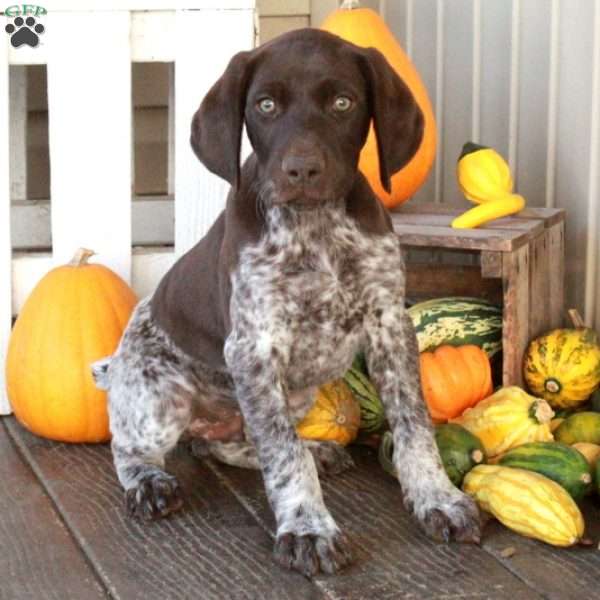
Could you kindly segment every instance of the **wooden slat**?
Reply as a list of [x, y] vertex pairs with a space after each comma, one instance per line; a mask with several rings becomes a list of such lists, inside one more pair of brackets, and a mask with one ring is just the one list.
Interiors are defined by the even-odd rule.
[[9, 163], [9, 70], [7, 57], [8, 39], [3, 39], [0, 43], [0, 414], [9, 414], [10, 408], [6, 394], [5, 377], [5, 361], [11, 325], [11, 257], [10, 212]]
[[0, 599], [47, 600], [60, 598], [74, 600], [90, 600], [109, 597], [82, 555], [80, 550], [54, 508], [49, 498], [29, 467], [16, 452], [0, 420], [0, 531], [0, 546], [2, 550], [0, 557]]
[[[461, 231], [450, 227], [455, 215], [451, 213], [443, 213], [394, 213], [394, 223], [406, 225], [418, 225], [450, 228], [455, 235]], [[499, 229], [504, 230], [525, 232], [532, 238], [536, 236], [544, 230], [544, 224], [542, 220], [533, 221], [522, 219], [509, 218], [496, 219], [476, 229], [479, 231], [485, 231], [494, 232]]]
[[[600, 577], [600, 554], [595, 542], [591, 547], [558, 548], [514, 534], [494, 520], [487, 526], [483, 540], [483, 547], [505, 565], [505, 567], [549, 600], [560, 600], [586, 598], [595, 599], [600, 598], [597, 583]], [[600, 515], [598, 507], [589, 502], [583, 502], [583, 511], [586, 527], [586, 537], [596, 542], [600, 537]], [[500, 552], [511, 546], [515, 552], [510, 558], [503, 558]], [[590, 596], [583, 590], [590, 590]]]
[[15, 66], [10, 69], [9, 78], [10, 112], [10, 191], [12, 199], [22, 200], [27, 198], [27, 117], [28, 110], [27, 99], [27, 74], [25, 66]]
[[128, 281], [130, 277], [131, 215], [131, 74], [129, 36], [129, 14], [125, 12], [110, 12], [92, 13], [73, 12], [69, 13], [53, 13], [51, 17], [52, 37], [48, 36], [48, 92], [52, 214], [53, 254], [55, 263], [63, 263], [70, 259], [77, 248], [81, 246], [93, 249], [104, 263]]
[[554, 276], [558, 266], [550, 263], [548, 254], [549, 248], [549, 230], [547, 229], [530, 243], [530, 250], [529, 263], [530, 267], [529, 332], [530, 339], [536, 338], [547, 331], [550, 327], [549, 277]]
[[106, 445], [71, 445], [54, 443], [32, 436], [11, 419], [8, 428], [22, 453], [44, 485], [59, 511], [106, 587], [115, 598], [200, 598], [207, 600], [266, 598], [281, 600], [322, 599], [324, 595], [302, 576], [276, 568], [271, 557], [273, 540], [243, 508], [232, 494], [221, 485], [213, 473], [180, 446], [168, 461], [168, 468], [179, 480], [185, 495], [185, 504], [182, 511], [168, 519], [147, 524], [125, 517], [122, 492], [116, 478], [109, 449]]
[[[189, 141], [191, 119], [207, 91], [221, 75], [232, 56], [238, 51], [252, 48], [254, 41], [254, 16], [252, 10], [227, 11], [209, 10], [205, 11], [178, 11], [176, 22], [176, 36], [175, 99], [176, 103], [175, 122], [175, 200], [175, 249], [178, 256], [185, 252], [204, 235], [224, 207], [229, 184], [210, 172], [198, 162], [190, 147]], [[211, 59], [202, 61], [202, 69], [198, 67], [199, 56]]]
[[[174, 204], [172, 194], [163, 196], [132, 196], [131, 201], [132, 225], [132, 245], [172, 245], [174, 238]], [[52, 248], [51, 223], [51, 205], [49, 200], [12, 201], [11, 224], [13, 250], [43, 250]]]
[[459, 230], [448, 227], [442, 227], [415, 225], [405, 225], [397, 222], [396, 216], [392, 215], [394, 230], [399, 236], [402, 243], [409, 246], [416, 246], [489, 250], [509, 251], [520, 247], [528, 242], [529, 233], [521, 231], [510, 231], [499, 229], [492, 232], [488, 230], [484, 231], [476, 229]]
[[493, 302], [502, 303], [502, 282], [498, 279], [483, 279], [480, 266], [416, 263], [406, 262], [406, 295], [412, 299], [420, 299], [438, 298], [442, 296], [474, 296], [487, 299]]
[[[363, 448], [353, 448], [353, 454], [358, 466], [338, 476], [322, 479], [325, 502], [342, 530], [350, 537], [355, 554], [355, 564], [334, 578], [322, 576], [314, 581], [333, 600], [395, 600], [401, 598], [421, 599], [464, 598], [522, 599], [532, 600], [541, 598], [534, 589], [528, 588], [484, 551], [476, 546], [455, 544], [445, 545], [434, 543], [425, 537], [411, 518], [402, 507], [401, 492], [397, 481], [383, 472], [374, 455]], [[258, 473], [210, 463], [259, 521], [272, 531], [274, 526], [272, 515], [265, 496], [262, 480]]]
[[480, 258], [481, 273], [483, 278], [502, 278], [502, 252], [482, 251]]
[[[473, 205], [466, 203], [460, 206], [430, 202], [415, 203], [407, 202], [391, 210], [392, 214], [412, 214], [416, 213], [425, 214], [440, 214], [456, 216], [462, 214]], [[531, 207], [527, 206], [525, 209], [513, 215], [490, 222], [490, 225], [515, 219], [522, 220], [540, 219], [544, 221], [546, 227], [549, 227], [555, 223], [564, 220], [567, 212], [561, 208]]]
[[563, 327], [565, 316], [565, 226], [564, 222], [560, 222], [550, 228], [548, 234], [548, 242], [549, 246], [548, 257], [549, 267], [548, 265], [550, 318], [549, 327], [554, 328]]
[[[132, 274], [132, 286], [139, 298], [144, 297], [153, 291], [162, 277], [172, 265], [175, 257], [172, 248], [166, 247], [152, 247], [133, 249]], [[49, 253], [20, 252], [15, 254], [12, 263], [13, 285], [12, 315], [18, 314], [28, 296], [39, 279], [52, 268], [52, 259]]]
[[529, 246], [525, 245], [516, 251], [503, 254], [503, 284], [504, 288], [503, 307], [503, 385], [513, 385], [522, 386], [523, 380], [522, 363], [525, 350], [529, 341], [529, 293]]

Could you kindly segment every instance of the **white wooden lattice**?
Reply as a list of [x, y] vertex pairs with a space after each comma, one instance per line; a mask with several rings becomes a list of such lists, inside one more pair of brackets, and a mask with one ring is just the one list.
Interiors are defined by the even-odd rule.
[[[255, 39], [255, 1], [249, 0], [136, 1], [56, 0], [44, 3], [49, 12], [43, 19], [46, 29], [39, 47], [12, 48], [7, 35], [0, 38], [0, 415], [10, 412], [5, 388], [4, 365], [11, 320], [34, 285], [52, 266], [66, 262], [78, 246], [92, 247], [98, 254], [98, 259], [131, 283], [139, 296], [149, 294], [176, 257], [187, 250], [204, 234], [224, 205], [228, 186], [197, 163], [189, 145], [190, 119], [205, 94], [235, 52], [253, 47]], [[169, 171], [172, 176], [169, 191], [175, 194], [175, 250], [132, 251], [132, 137], [131, 62], [142, 62], [174, 62], [170, 134], [172, 139]], [[14, 177], [9, 178], [9, 157], [12, 153], [14, 164], [21, 164], [24, 153], [25, 116], [24, 71], [12, 69], [9, 83], [9, 65], [47, 64], [50, 162], [52, 255], [28, 252], [11, 255], [11, 219], [9, 182], [12, 178], [12, 197], [18, 201], [26, 197], [24, 172], [17, 165]], [[32, 219], [26, 223], [16, 221], [15, 236], [25, 227], [35, 227], [48, 220], [48, 204], [29, 204], [21, 215]], [[155, 203], [157, 210], [168, 217], [165, 203]], [[9, 96], [12, 100], [11, 125], [9, 129]]]

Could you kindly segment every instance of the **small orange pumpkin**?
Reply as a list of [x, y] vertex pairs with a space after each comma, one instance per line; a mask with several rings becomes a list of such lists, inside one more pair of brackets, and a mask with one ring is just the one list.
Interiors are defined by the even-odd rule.
[[423, 393], [430, 413], [434, 421], [441, 422], [460, 416], [464, 410], [473, 406], [493, 392], [490, 362], [486, 352], [476, 345], [465, 345], [457, 347], [446, 345], [442, 345], [432, 352], [424, 352], [420, 354], [420, 368]]
[[382, 53], [392, 67], [409, 88], [423, 113], [425, 122], [423, 138], [417, 152], [409, 162], [391, 178], [391, 195], [383, 189], [379, 176], [379, 161], [374, 130], [372, 125], [360, 156], [359, 167], [382, 202], [389, 208], [400, 204], [412, 196], [425, 181], [435, 158], [436, 148], [436, 128], [434, 114], [428, 94], [418, 72], [385, 23], [377, 13], [367, 8], [358, 8], [359, 3], [354, 0], [345, 2], [343, 6], [327, 17], [321, 28], [361, 47], [374, 47]]
[[346, 445], [353, 441], [357, 436], [361, 420], [361, 413], [360, 406], [349, 387], [343, 380], [339, 379], [321, 386], [317, 393], [314, 405], [311, 409], [297, 426], [297, 431], [300, 436], [306, 439], [312, 439], [334, 441], [342, 445]]
[[70, 263], [53, 269], [40, 280], [26, 301], [12, 330], [7, 356], [6, 375], [8, 396], [16, 417], [27, 429], [41, 436], [65, 442], [101, 442], [109, 439], [106, 393], [96, 388], [90, 370], [91, 363], [114, 352], [137, 300], [132, 290], [119, 276], [105, 266], [86, 263], [93, 251], [80, 249]]

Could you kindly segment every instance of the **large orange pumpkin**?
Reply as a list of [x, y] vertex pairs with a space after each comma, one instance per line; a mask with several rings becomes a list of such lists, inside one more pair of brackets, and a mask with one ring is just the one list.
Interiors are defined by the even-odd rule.
[[106, 393], [97, 389], [91, 376], [90, 363], [114, 352], [137, 300], [133, 292], [125, 282], [104, 265], [86, 263], [93, 252], [81, 249], [69, 264], [53, 269], [40, 280], [23, 306], [10, 337], [6, 370], [8, 396], [17, 419], [33, 433], [56, 440], [71, 442], [101, 442], [109, 439]]
[[467, 345], [455, 347], [447, 345], [442, 345], [432, 352], [424, 352], [420, 354], [420, 368], [423, 393], [431, 415], [434, 421], [442, 422], [460, 416], [463, 412], [491, 394], [493, 390], [492, 385], [490, 362], [486, 352], [476, 345]]
[[379, 161], [374, 130], [372, 125], [360, 156], [359, 167], [382, 202], [389, 208], [400, 204], [412, 196], [424, 182], [434, 161], [436, 149], [436, 125], [430, 100], [426, 89], [416, 69], [382, 19], [372, 10], [365, 8], [354, 8], [358, 2], [348, 2], [349, 8], [342, 7], [326, 18], [321, 28], [339, 36], [361, 47], [374, 47], [384, 55], [392, 67], [410, 89], [424, 115], [425, 122], [423, 139], [415, 156], [399, 171], [391, 179], [391, 193], [386, 192], [382, 186], [379, 173]]

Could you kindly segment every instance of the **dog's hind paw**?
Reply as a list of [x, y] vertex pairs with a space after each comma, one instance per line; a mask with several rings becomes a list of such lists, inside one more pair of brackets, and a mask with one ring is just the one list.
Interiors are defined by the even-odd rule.
[[453, 540], [460, 542], [480, 544], [481, 535], [481, 520], [478, 508], [472, 498], [459, 492], [460, 496], [451, 502], [443, 502], [426, 508], [415, 515], [424, 532], [434, 540], [446, 542]]
[[342, 534], [338, 532], [332, 536], [318, 535], [297, 535], [291, 532], [287, 532], [277, 537], [274, 549], [274, 557], [277, 563], [286, 568], [298, 571], [308, 577], [313, 576], [320, 572], [331, 574], [337, 573], [349, 564], [353, 560], [348, 539]]
[[141, 478], [136, 487], [127, 490], [125, 495], [126, 509], [128, 516], [148, 521], [164, 517], [182, 507], [183, 503], [180, 486], [175, 478], [165, 473], [152, 473]]
[[320, 475], [335, 475], [355, 466], [353, 459], [346, 449], [336, 442], [307, 440], [305, 443], [313, 455], [317, 469]]

